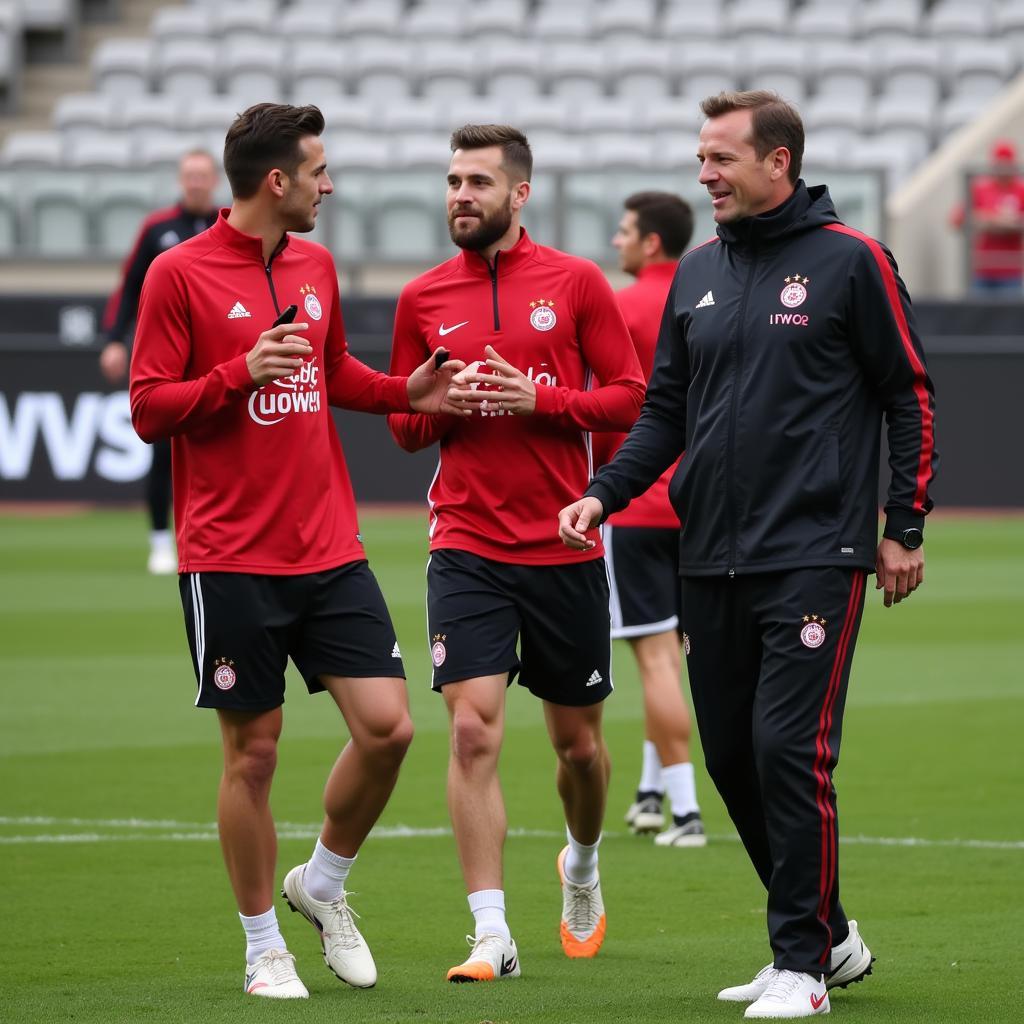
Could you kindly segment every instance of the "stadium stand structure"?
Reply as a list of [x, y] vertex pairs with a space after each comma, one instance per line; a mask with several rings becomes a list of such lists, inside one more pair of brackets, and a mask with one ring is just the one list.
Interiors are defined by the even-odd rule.
[[[698, 237], [712, 228], [691, 171], [702, 96], [726, 88], [774, 88], [801, 108], [808, 127], [807, 167], [830, 182], [845, 218], [874, 234], [884, 232], [884, 198], [953, 133], [982, 114], [1017, 75], [1024, 57], [1024, 0], [723, 0], [713, 18], [697, 0], [483, 0], [469, 8], [436, 0], [196, 0], [155, 10], [146, 36], [104, 39], [91, 54], [91, 89], [59, 98], [48, 131], [9, 132], [0, 155], [0, 253], [83, 259], [122, 252], [132, 238], [131, 210], [166, 198], [178, 154], [199, 145], [218, 151], [233, 114], [256, 100], [316, 102], [327, 117], [326, 141], [339, 196], [324, 207], [317, 233], [344, 263], [440, 258], [448, 245], [437, 182], [451, 128], [466, 121], [507, 120], [522, 126], [535, 146], [538, 171], [531, 227], [540, 238], [592, 256], [605, 256], [621, 196], [640, 187], [674, 187], [698, 199]], [[19, 28], [6, 29], [5, 11], [31, 7], [0, 3], [0, 99], [17, 102], [19, 55], [6, 58], [5, 41], [20, 42]], [[30, 0], [33, 12], [64, 10], [65, 44], [73, 47], [81, 0]]]

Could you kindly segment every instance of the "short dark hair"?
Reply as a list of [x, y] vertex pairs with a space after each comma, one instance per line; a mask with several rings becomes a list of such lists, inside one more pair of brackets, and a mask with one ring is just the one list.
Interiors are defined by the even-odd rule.
[[666, 256], [676, 259], [682, 256], [688, 245], [693, 232], [694, 221], [692, 207], [677, 194], [659, 191], [643, 191], [631, 195], [622, 203], [625, 209], [636, 213], [637, 226], [641, 238], [654, 234], [658, 235]]
[[468, 150], [486, 148], [497, 146], [502, 149], [502, 168], [509, 177], [518, 181], [530, 181], [532, 173], [532, 153], [526, 135], [510, 125], [486, 124], [481, 125], [467, 124], [455, 130], [452, 134], [450, 142], [452, 152], [461, 149]]
[[299, 143], [302, 138], [321, 135], [325, 126], [324, 116], [316, 106], [310, 105], [299, 107], [285, 104], [261, 103], [250, 107], [237, 116], [225, 136], [224, 167], [234, 199], [248, 199], [255, 195], [263, 178], [272, 169], [279, 168], [293, 178], [303, 158]]
[[707, 118], [718, 117], [736, 110], [747, 109], [752, 110], [752, 142], [759, 159], [763, 159], [773, 149], [784, 147], [789, 151], [791, 158], [788, 177], [793, 184], [800, 176], [804, 147], [804, 130], [802, 121], [796, 109], [774, 92], [765, 90], [724, 91], [704, 99], [699, 107]]

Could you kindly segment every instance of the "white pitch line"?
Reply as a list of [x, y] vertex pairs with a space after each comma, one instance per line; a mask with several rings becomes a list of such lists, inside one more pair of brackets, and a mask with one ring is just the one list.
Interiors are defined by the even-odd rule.
[[[66, 843], [136, 842], [142, 841], [179, 842], [215, 841], [218, 837], [216, 823], [179, 822], [174, 820], [61, 818], [45, 816], [0, 816], [0, 826], [25, 826], [73, 828], [78, 827], [91, 831], [10, 835], [0, 835], [0, 845]], [[931, 839], [916, 837], [881, 837], [855, 835], [840, 838], [843, 845], [1000, 850], [1024, 850], [1024, 841], [1009, 841], [970, 839]], [[370, 838], [385, 839], [435, 838], [452, 836], [451, 828], [444, 826], [425, 828], [396, 825], [375, 828]], [[320, 834], [319, 823], [280, 822], [277, 826], [278, 839], [314, 839]], [[561, 839], [565, 834], [559, 830], [509, 829], [509, 838], [532, 838]], [[738, 842], [738, 835], [732, 833], [708, 836], [714, 842]], [[606, 830], [604, 837], [611, 840], [626, 837], [627, 833]], [[95, 829], [124, 828], [124, 833], [99, 832]]]

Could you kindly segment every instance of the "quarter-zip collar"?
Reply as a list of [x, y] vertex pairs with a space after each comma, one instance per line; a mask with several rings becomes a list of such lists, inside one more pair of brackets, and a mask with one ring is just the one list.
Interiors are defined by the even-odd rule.
[[762, 214], [726, 224], [717, 225], [717, 234], [725, 244], [739, 251], [754, 249], [773, 248], [792, 236], [828, 223], [838, 223], [838, 218], [826, 186], [815, 186], [809, 189], [801, 178], [796, 184], [793, 192], [782, 204]]
[[[265, 266], [263, 258], [263, 238], [242, 233], [227, 222], [227, 217], [230, 212], [230, 208], [223, 208], [210, 230], [217, 242], [244, 257], [255, 259], [261, 266]], [[289, 236], [286, 231], [271, 255], [271, 262], [288, 246]]]
[[[498, 251], [496, 263], [502, 275], [510, 273], [533, 257], [537, 247], [525, 230], [521, 229], [520, 237], [513, 247], [507, 250]], [[462, 248], [458, 257], [462, 267], [473, 275], [484, 278], [492, 277], [492, 264], [477, 252]]]

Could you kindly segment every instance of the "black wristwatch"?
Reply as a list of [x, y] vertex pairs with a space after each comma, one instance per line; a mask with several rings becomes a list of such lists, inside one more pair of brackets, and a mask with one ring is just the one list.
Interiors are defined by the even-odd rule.
[[911, 527], [900, 532], [895, 539], [907, 550], [916, 550], [923, 544], [923, 533], [919, 528]]

